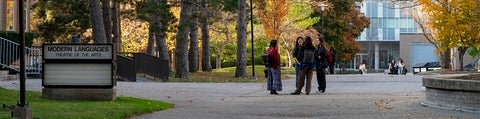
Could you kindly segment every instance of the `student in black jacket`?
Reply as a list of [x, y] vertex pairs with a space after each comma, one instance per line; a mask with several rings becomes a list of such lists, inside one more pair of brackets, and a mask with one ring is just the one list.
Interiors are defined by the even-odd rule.
[[318, 87], [318, 93], [324, 93], [326, 88], [326, 84], [325, 69], [328, 65], [326, 58], [326, 54], [325, 43], [322, 37], [316, 39], [318, 43], [317, 48], [317, 49], [315, 52], [316, 67], [316, 71]]

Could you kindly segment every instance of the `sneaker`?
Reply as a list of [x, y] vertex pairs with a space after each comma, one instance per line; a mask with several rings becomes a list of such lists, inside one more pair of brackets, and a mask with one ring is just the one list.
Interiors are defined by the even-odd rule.
[[279, 94], [275, 91], [270, 91], [270, 94], [277, 95]]
[[325, 90], [319, 90], [314, 93], [320, 94], [321, 93], [325, 93]]

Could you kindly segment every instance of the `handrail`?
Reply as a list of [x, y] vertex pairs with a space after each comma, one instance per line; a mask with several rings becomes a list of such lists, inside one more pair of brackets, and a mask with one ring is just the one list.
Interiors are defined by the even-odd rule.
[[153, 77], [155, 78], [153, 79], [161, 79], [164, 81], [168, 81], [169, 79], [168, 80], [171, 71], [170, 69], [168, 60], [159, 58], [145, 53], [136, 53], [134, 54], [135, 66], [136, 67], [135, 69], [137, 73], [141, 73], [149, 75]]
[[136, 79], [135, 60], [131, 58], [121, 55], [118, 55], [117, 53], [117, 59], [116, 64], [117, 62], [117, 68], [116, 72], [117, 76], [117, 79], [123, 81], [130, 81], [135, 82], [136, 80]]
[[[0, 37], [0, 66], [4, 68], [6, 68], [19, 72], [20, 65], [19, 61], [20, 57], [19, 51], [20, 45], [17, 43], [7, 39]], [[25, 53], [26, 52], [25, 58], [26, 62], [26, 74], [41, 74], [42, 67], [41, 66], [42, 53], [40, 48], [30, 48], [26, 47]]]

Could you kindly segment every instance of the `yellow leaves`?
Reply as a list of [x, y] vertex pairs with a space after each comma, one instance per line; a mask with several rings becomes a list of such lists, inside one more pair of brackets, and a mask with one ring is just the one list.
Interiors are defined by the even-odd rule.
[[288, 12], [289, 6], [288, 8], [287, 0], [268, 0], [264, 1], [257, 1], [255, 2], [257, 6], [262, 6], [258, 8], [262, 8], [259, 10], [257, 10], [257, 13], [263, 26], [268, 39], [277, 39], [280, 37], [282, 30], [281, 32], [281, 28], [279, 27], [283, 25], [285, 20], [286, 20], [286, 16]]
[[148, 41], [148, 24], [149, 23], [136, 20], [132, 20], [124, 19], [121, 22], [122, 38], [122, 42], [121, 46], [122, 52], [145, 52], [146, 50], [147, 45]]
[[437, 43], [443, 44], [442, 47], [452, 48], [455, 47], [468, 47], [475, 44], [480, 44], [479, 40], [474, 40], [479, 38], [479, 25], [480, 21], [478, 18], [480, 14], [478, 10], [479, 6], [479, 2], [476, 0], [440, 0], [436, 1], [426, 0], [418, 0], [423, 6], [423, 11], [430, 20], [427, 23], [431, 30], [432, 36], [439, 42]]

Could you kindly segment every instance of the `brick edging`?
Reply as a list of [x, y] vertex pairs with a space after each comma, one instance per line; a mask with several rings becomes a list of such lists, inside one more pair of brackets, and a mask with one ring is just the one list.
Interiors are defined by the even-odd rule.
[[474, 80], [470, 80], [452, 79], [452, 77], [423, 77], [422, 80], [423, 86], [426, 87], [425, 94], [425, 101], [422, 102], [421, 105], [437, 108], [452, 110], [458, 110], [463, 111], [480, 113], [480, 81]]

